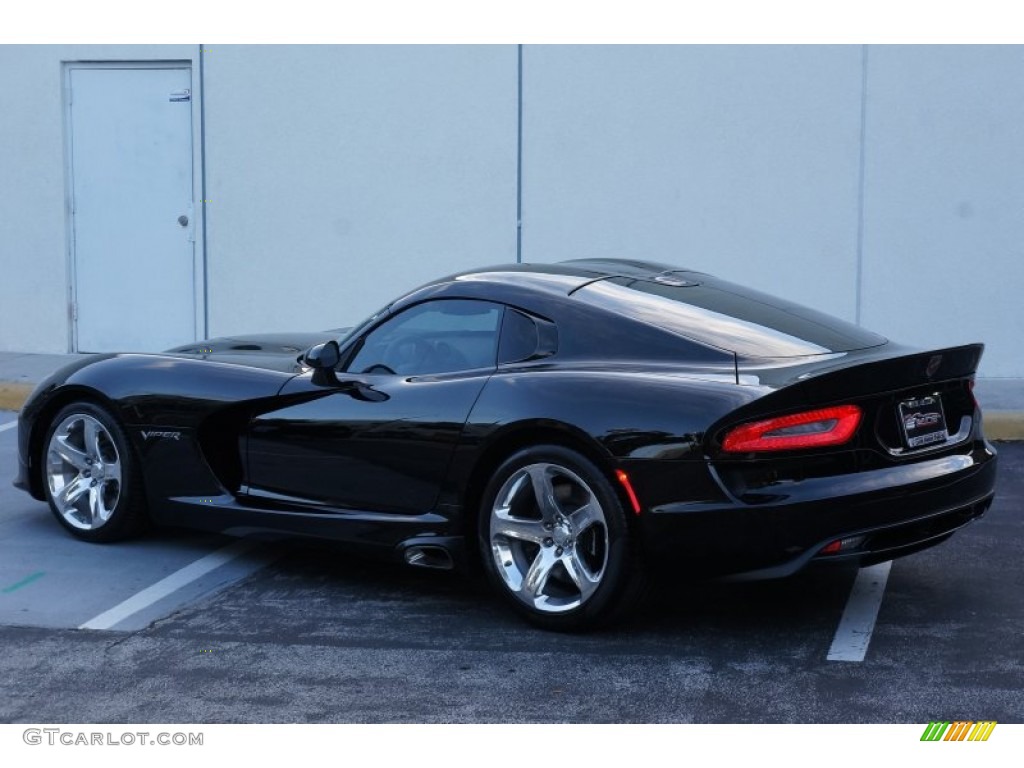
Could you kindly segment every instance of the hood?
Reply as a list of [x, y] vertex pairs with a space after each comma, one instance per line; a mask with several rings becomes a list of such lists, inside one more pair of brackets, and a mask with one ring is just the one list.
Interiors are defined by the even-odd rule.
[[304, 369], [298, 360], [301, 354], [310, 347], [344, 335], [347, 329], [334, 329], [320, 332], [270, 333], [215, 338], [194, 342], [167, 350], [165, 354], [289, 372], [299, 372]]

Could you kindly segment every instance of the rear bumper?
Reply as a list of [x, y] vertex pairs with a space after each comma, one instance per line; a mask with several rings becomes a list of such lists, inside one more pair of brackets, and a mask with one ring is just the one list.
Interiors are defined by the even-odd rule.
[[[640, 517], [641, 537], [650, 561], [677, 573], [683, 571], [752, 579], [785, 577], [815, 563], [854, 562], [863, 565], [904, 556], [944, 541], [961, 527], [985, 513], [992, 501], [996, 477], [997, 458], [993, 448], [980, 439], [959, 453], [923, 461], [833, 477], [821, 477], [799, 483], [780, 484], [777, 493], [759, 495], [757, 504], [733, 498], [728, 502], [685, 502], [666, 504], [644, 512]], [[822, 548], [836, 540], [864, 538], [836, 554], [821, 554]]]

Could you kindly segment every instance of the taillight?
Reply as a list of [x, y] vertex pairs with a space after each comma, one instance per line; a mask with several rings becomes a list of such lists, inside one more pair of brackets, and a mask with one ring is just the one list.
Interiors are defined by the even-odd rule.
[[791, 450], [838, 445], [845, 443], [853, 437], [861, 420], [862, 410], [856, 405], [842, 405], [773, 418], [741, 425], [730, 431], [723, 440], [723, 449], [729, 453]]

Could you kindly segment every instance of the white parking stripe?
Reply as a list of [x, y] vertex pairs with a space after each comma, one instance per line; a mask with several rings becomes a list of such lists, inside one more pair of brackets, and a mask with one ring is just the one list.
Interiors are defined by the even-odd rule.
[[144, 609], [210, 572], [257, 547], [259, 542], [252, 540], [238, 540], [184, 567], [81, 625], [78, 629], [109, 629], [130, 616]]
[[827, 657], [831, 661], [843, 661], [860, 662], [864, 660], [881, 604], [892, 562], [888, 561], [883, 563], [861, 569], [856, 578], [843, 614]]
[[17, 421], [16, 421], [0, 425], [0, 432], [3, 432], [7, 430], [15, 428], [17, 425]]

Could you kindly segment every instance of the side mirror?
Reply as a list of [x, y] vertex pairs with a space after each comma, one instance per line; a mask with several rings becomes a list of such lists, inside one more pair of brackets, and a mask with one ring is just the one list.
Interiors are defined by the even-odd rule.
[[316, 370], [330, 370], [335, 368], [340, 360], [340, 351], [338, 343], [334, 339], [311, 347], [305, 354], [304, 359], [305, 364]]
[[337, 386], [339, 383], [334, 370], [340, 360], [340, 349], [336, 341], [332, 340], [311, 347], [304, 355], [303, 362], [313, 369], [312, 383], [321, 386]]

